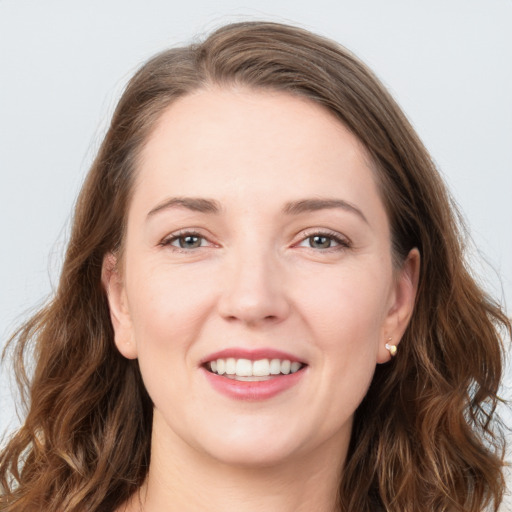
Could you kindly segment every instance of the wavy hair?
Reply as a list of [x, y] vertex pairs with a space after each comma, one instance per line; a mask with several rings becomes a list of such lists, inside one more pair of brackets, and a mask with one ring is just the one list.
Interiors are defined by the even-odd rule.
[[[511, 323], [499, 306], [476, 283], [464, 260], [465, 233], [459, 216], [428, 153], [401, 110], [375, 76], [347, 50], [333, 42], [299, 28], [267, 22], [250, 22], [224, 26], [199, 43], [166, 51], [149, 60], [130, 81], [114, 113], [111, 124], [80, 193], [59, 285], [52, 300], [17, 331], [10, 341], [18, 378], [29, 405], [25, 423], [10, 439], [0, 454], [0, 510], [8, 512], [43, 510], [51, 512], [113, 511], [129, 498], [144, 482], [149, 466], [152, 405], [141, 378], [137, 362], [123, 358], [115, 347], [107, 300], [101, 282], [102, 260], [107, 253], [122, 249], [127, 210], [141, 150], [162, 112], [179, 97], [208, 86], [240, 86], [261, 90], [282, 91], [310, 99], [332, 113], [360, 140], [370, 155], [391, 226], [394, 263], [399, 264], [414, 246], [420, 250], [422, 263], [414, 314], [400, 344], [400, 355], [387, 364], [378, 366], [368, 393], [356, 412], [350, 447], [339, 488], [339, 510], [348, 512], [465, 511], [497, 510], [505, 487], [503, 475], [504, 443], [495, 412], [502, 373], [505, 337], [511, 333]], [[37, 365], [28, 379], [23, 362], [34, 356]]]

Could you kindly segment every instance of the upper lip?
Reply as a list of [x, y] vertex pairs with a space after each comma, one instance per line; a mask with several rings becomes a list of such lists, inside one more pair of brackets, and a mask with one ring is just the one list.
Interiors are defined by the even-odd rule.
[[293, 354], [271, 348], [250, 349], [240, 348], [227, 348], [213, 353], [201, 359], [200, 364], [202, 365], [213, 360], [230, 358], [241, 359], [247, 359], [253, 361], [264, 359], [273, 359], [288, 360], [291, 362], [297, 362], [305, 364], [305, 362]]

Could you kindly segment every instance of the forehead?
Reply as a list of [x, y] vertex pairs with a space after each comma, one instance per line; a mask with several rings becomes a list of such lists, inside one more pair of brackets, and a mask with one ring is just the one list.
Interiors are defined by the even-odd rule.
[[156, 202], [168, 193], [177, 196], [214, 196], [221, 201], [234, 196], [247, 204], [261, 205], [263, 200], [268, 203], [314, 196], [342, 195], [345, 200], [363, 202], [369, 199], [380, 201], [370, 160], [360, 141], [328, 110], [308, 99], [285, 93], [230, 88], [226, 89], [208, 89], [180, 98], [163, 112], [142, 152], [135, 193], [148, 202]]

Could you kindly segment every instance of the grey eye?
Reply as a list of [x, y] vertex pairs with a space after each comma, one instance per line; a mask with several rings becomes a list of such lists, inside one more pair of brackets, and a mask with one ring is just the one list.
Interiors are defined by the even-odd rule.
[[321, 235], [315, 235], [308, 238], [309, 245], [313, 248], [324, 249], [330, 248], [332, 245], [333, 240], [329, 237]]
[[203, 242], [203, 238], [199, 236], [195, 235], [185, 235], [177, 238], [175, 241], [180, 248], [187, 249], [192, 249], [196, 248], [201, 247]]

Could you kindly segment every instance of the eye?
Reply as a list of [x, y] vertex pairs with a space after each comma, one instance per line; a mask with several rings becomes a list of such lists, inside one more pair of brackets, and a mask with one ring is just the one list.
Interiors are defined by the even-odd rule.
[[170, 244], [181, 247], [179, 248], [188, 249], [192, 249], [197, 248], [202, 246], [205, 240], [201, 237], [196, 235], [188, 234], [190, 235], [184, 235], [177, 238]]
[[171, 246], [183, 250], [191, 250], [210, 245], [206, 238], [197, 233], [193, 232], [182, 232], [170, 236], [162, 241], [160, 245], [167, 246]]
[[298, 245], [299, 247], [303, 247], [320, 250], [341, 249], [350, 247], [350, 242], [337, 233], [325, 232], [318, 232], [311, 234], [302, 240]]
[[337, 243], [331, 238], [327, 236], [323, 235], [316, 235], [308, 237], [307, 242], [311, 248], [324, 249], [330, 248], [334, 241], [335, 245]]

